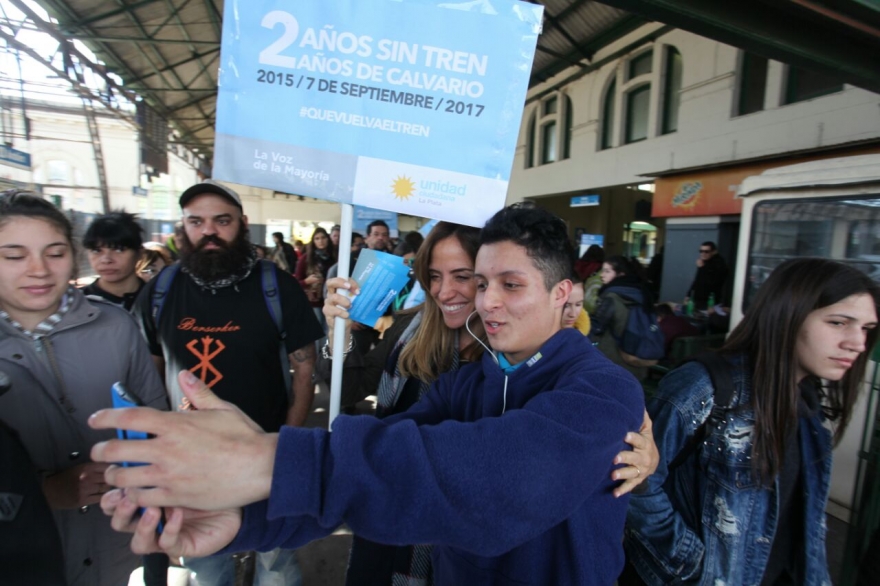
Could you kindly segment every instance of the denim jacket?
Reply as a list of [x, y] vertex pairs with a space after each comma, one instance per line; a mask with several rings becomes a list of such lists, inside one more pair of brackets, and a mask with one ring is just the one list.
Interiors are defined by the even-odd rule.
[[[739, 358], [731, 374], [736, 391], [723, 425], [707, 430], [704, 442], [670, 474], [667, 468], [710, 414], [713, 404], [713, 389], [709, 375], [700, 363], [690, 362], [668, 374], [661, 382], [657, 393], [647, 406], [654, 425], [654, 437], [660, 451], [660, 460], [656, 473], [646, 480], [646, 492], [631, 497], [625, 534], [625, 547], [628, 559], [648, 584], [743, 585], [760, 585], [766, 567], [777, 526], [778, 508], [778, 478], [772, 488], [761, 488], [751, 470], [751, 433], [754, 427], [754, 413], [749, 404], [751, 382]], [[798, 437], [801, 451], [804, 498], [805, 585], [830, 585], [825, 548], [826, 524], [824, 511], [829, 492], [831, 467], [831, 433], [824, 427], [821, 409], [815, 417], [799, 419]]]

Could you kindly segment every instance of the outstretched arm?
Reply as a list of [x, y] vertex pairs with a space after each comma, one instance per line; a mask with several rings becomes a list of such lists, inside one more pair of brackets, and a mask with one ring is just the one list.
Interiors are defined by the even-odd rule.
[[94, 462], [143, 462], [147, 465], [132, 467], [110, 466], [104, 475], [108, 484], [127, 489], [128, 496], [141, 506], [178, 506], [214, 510], [240, 506], [268, 498], [270, 489], [278, 435], [266, 433], [235, 406], [219, 399], [189, 371], [183, 370], [178, 378], [182, 390], [196, 410], [183, 412], [162, 412], [148, 408], [108, 409], [97, 412], [89, 420], [89, 426], [99, 429], [122, 429], [143, 431], [156, 436], [146, 440], [111, 440], [94, 445], [91, 454]]
[[[277, 439], [277, 435], [266, 434], [235, 407], [218, 399], [199, 380], [184, 371], [178, 376], [182, 390], [196, 410], [183, 413], [160, 413], [151, 409], [105, 410], [92, 417], [89, 422], [93, 427], [116, 426], [129, 429], [155, 428], [161, 436], [150, 440], [116, 441], [114, 446], [98, 445], [93, 449], [93, 458], [108, 454], [119, 454], [113, 461], [145, 461], [151, 465], [127, 469], [111, 466], [106, 474], [108, 481], [129, 488], [110, 490], [100, 500], [104, 513], [112, 517], [111, 526], [116, 530], [134, 534], [131, 546], [135, 553], [144, 554], [162, 551], [173, 557], [183, 556], [198, 557], [209, 555], [229, 546], [249, 516], [256, 517], [258, 527], [266, 519], [266, 500], [243, 509], [239, 505], [267, 496], [275, 447], [272, 441], [259, 445], [259, 438]], [[335, 528], [318, 526], [313, 519], [285, 519], [281, 524], [288, 534], [295, 533], [303, 543], [325, 536]], [[155, 532], [162, 513], [159, 508], [146, 505], [156, 501], [197, 503], [198, 507], [214, 509], [201, 511], [191, 507], [165, 507], [166, 521], [161, 536]], [[144, 485], [135, 472], [149, 472], [151, 489], [136, 488]], [[175, 456], [163, 459], [157, 456], [174, 445]], [[205, 498], [209, 493], [224, 492], [218, 501]], [[136, 513], [141, 506], [148, 506], [140, 517]], [[134, 453], [143, 451], [143, 458]], [[195, 461], [203, 459], [203, 466]]]

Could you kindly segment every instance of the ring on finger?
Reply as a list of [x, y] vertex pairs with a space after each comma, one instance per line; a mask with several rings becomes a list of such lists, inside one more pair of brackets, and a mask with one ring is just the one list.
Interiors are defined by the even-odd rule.
[[641, 476], [641, 472], [637, 465], [633, 465], [637, 472], [636, 478], [640, 478]]

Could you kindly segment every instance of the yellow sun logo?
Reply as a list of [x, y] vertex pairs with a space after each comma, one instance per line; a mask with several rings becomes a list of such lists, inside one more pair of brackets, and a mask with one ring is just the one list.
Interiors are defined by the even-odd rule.
[[402, 201], [408, 200], [414, 193], [415, 185], [410, 178], [403, 176], [398, 176], [391, 185], [392, 191], [395, 197], [396, 198]]

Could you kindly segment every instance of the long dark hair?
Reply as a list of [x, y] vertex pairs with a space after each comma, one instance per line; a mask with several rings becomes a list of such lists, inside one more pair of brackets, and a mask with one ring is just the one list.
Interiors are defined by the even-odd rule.
[[[332, 241], [327, 231], [322, 227], [316, 227], [310, 241], [306, 248], [307, 269], [310, 274], [316, 271], [320, 271], [322, 277], [326, 277], [327, 270], [334, 264], [337, 258], [336, 248]], [[324, 250], [331, 260], [323, 263], [318, 258], [317, 248], [314, 243], [315, 235], [322, 234], [327, 237], [327, 246]]]
[[[786, 433], [791, 423], [797, 421], [797, 409], [800, 393], [798, 388], [796, 344], [803, 324], [811, 312], [839, 302], [853, 295], [869, 294], [880, 313], [880, 286], [861, 271], [837, 262], [820, 258], [802, 258], [787, 261], [777, 267], [758, 291], [743, 320], [733, 331], [720, 352], [744, 354], [751, 368], [752, 391], [751, 402], [755, 418], [752, 454], [753, 471], [763, 484], [769, 485], [780, 470], [785, 452]], [[868, 331], [865, 351], [858, 356], [841, 381], [828, 381], [822, 390], [823, 409], [828, 419], [837, 422], [834, 437], [835, 444], [839, 442], [851, 417], [872, 348], [877, 340], [877, 328]]]
[[606, 290], [612, 287], [618, 287], [623, 286], [635, 288], [641, 290], [642, 300], [642, 304], [645, 310], [650, 313], [653, 309], [654, 301], [654, 296], [642, 274], [641, 266], [637, 266], [637, 261], [632, 260], [620, 255], [615, 255], [605, 259], [604, 263], [609, 264], [616, 274], [615, 278], [611, 282], [602, 285], [598, 292], [601, 297]]
[[609, 264], [616, 274], [616, 277], [627, 275], [637, 276], [633, 268], [630, 260], [623, 256], [619, 255], [614, 255], [606, 258], [603, 262], [605, 264]]

